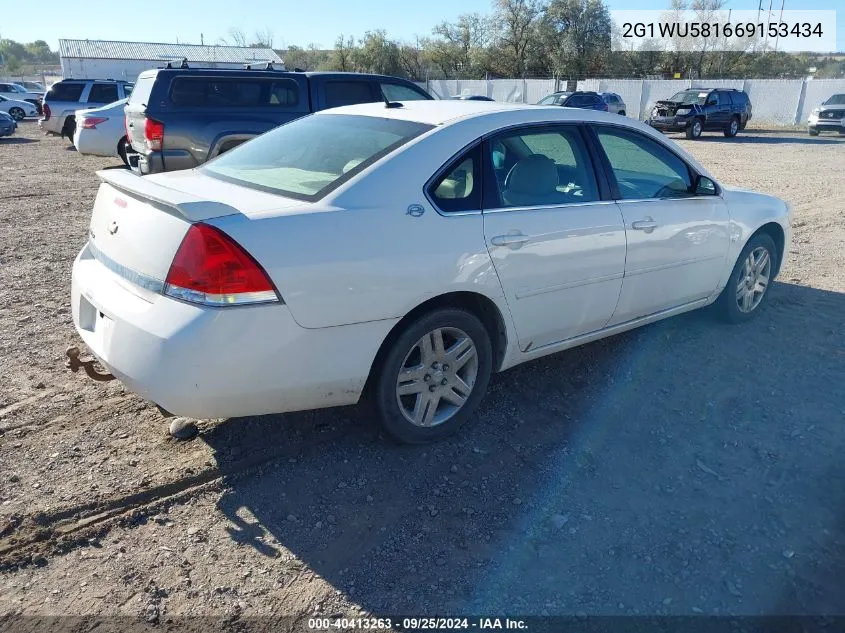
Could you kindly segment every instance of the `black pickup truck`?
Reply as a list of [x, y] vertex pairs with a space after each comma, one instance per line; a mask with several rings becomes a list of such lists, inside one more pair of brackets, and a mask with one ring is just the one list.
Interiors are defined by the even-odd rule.
[[752, 109], [749, 97], [744, 91], [733, 89], [690, 88], [677, 93], [667, 100], [658, 100], [650, 113], [647, 123], [656, 129], [663, 131], [685, 132], [687, 138], [694, 139], [700, 137], [702, 131], [713, 130], [722, 131], [726, 137], [732, 137], [745, 127], [752, 115]]
[[278, 71], [270, 69], [249, 69], [164, 68], [145, 71], [140, 74], [125, 110], [127, 137], [135, 153], [129, 155], [130, 166], [138, 173], [145, 174], [193, 168], [239, 144], [275, 127], [316, 111], [339, 106], [384, 100], [397, 101], [432, 99], [430, 95], [410, 81], [394, 77], [357, 73]]

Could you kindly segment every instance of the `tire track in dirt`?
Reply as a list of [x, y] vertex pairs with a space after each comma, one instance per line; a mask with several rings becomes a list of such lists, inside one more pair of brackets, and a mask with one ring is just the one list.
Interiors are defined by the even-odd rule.
[[312, 441], [294, 447], [284, 446], [269, 452], [259, 452], [240, 460], [211, 468], [200, 473], [148, 488], [143, 491], [93, 502], [77, 504], [47, 513], [43, 512], [18, 520], [12, 519], [4, 526], [0, 526], [0, 572], [37, 562], [50, 554], [68, 552], [94, 536], [103, 534], [117, 523], [130, 524], [140, 518], [154, 513], [160, 508], [178, 503], [219, 486], [226, 479], [248, 474], [277, 460], [290, 457], [326, 444], [340, 441], [357, 429], [351, 425], [340, 426]]

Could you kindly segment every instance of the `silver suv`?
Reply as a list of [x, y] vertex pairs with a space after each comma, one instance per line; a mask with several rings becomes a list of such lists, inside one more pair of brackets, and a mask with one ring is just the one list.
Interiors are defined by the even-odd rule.
[[65, 79], [52, 85], [43, 100], [43, 117], [38, 123], [43, 131], [72, 138], [76, 128], [75, 111], [79, 109], [92, 108], [109, 104], [129, 96], [132, 91], [133, 83], [119, 80]]

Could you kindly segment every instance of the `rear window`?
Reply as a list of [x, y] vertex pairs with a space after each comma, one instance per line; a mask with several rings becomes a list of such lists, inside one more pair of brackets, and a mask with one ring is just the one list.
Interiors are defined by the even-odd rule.
[[325, 98], [327, 108], [331, 108], [336, 107], [376, 101], [370, 81], [330, 81], [325, 83]]
[[85, 85], [84, 83], [71, 83], [61, 82], [53, 85], [47, 94], [47, 99], [54, 101], [65, 101], [74, 102], [79, 101]]
[[373, 117], [320, 114], [305, 117], [274, 129], [229, 151], [199, 169], [208, 175], [238, 184], [295, 198], [312, 201], [318, 199], [376, 161], [432, 127], [421, 123]]
[[95, 103], [111, 103], [118, 100], [118, 94], [117, 85], [112, 83], [106, 84], [99, 84], [95, 83], [91, 88], [88, 98], [88, 102]]
[[147, 76], [139, 77], [135, 83], [130, 96], [129, 104], [141, 104], [145, 106], [148, 105], [156, 78], [156, 75]]
[[602, 101], [598, 96], [592, 95], [573, 95], [567, 100], [566, 105], [569, 106], [574, 106], [593, 105]]
[[297, 81], [286, 78], [271, 79], [267, 78], [240, 78], [178, 77], [172, 82], [170, 100], [175, 105], [201, 107], [294, 107], [300, 98]]

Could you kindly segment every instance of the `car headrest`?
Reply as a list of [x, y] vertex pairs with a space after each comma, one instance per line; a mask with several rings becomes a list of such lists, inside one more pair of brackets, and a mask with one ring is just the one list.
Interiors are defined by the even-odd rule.
[[505, 188], [511, 192], [535, 195], [554, 193], [558, 184], [558, 175], [557, 168], [553, 160], [541, 154], [532, 154], [520, 160], [512, 167], [505, 180]]

